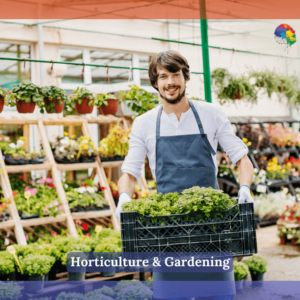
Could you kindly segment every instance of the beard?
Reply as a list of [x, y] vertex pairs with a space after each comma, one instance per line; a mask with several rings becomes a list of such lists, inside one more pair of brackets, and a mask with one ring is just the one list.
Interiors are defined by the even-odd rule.
[[180, 94], [179, 92], [179, 94], [176, 98], [171, 100], [164, 96], [159, 92], [161, 98], [165, 100], [167, 103], [172, 104], [176, 104], [180, 102], [185, 95], [185, 88], [184, 91]]

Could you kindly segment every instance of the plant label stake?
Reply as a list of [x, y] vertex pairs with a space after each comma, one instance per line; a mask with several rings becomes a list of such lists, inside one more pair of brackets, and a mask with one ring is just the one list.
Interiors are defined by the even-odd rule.
[[9, 252], [9, 253], [13, 255], [21, 271], [21, 274], [23, 274], [23, 271], [20, 264], [18, 259], [16, 255], [16, 251], [14, 247], [11, 245], [12, 246], [8, 246], [7, 249]]
[[97, 238], [99, 234], [103, 228], [101, 225], [96, 225], [95, 229], [96, 235]]

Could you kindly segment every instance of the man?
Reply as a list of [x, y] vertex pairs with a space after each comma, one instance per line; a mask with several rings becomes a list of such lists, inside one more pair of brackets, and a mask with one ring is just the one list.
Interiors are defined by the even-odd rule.
[[148, 157], [152, 174], [157, 183], [157, 193], [181, 192], [185, 189], [195, 186], [219, 188], [216, 177], [218, 169], [215, 155], [218, 141], [227, 154], [238, 167], [238, 175], [240, 182], [239, 203], [253, 202], [249, 188], [253, 178], [253, 167], [247, 155], [248, 150], [244, 143], [236, 136], [226, 115], [218, 108], [212, 104], [201, 101], [188, 101], [185, 94], [186, 90], [186, 83], [190, 78], [190, 72], [187, 60], [176, 51], [170, 50], [157, 54], [151, 61], [148, 72], [152, 86], [159, 91], [162, 101], [162, 106], [153, 109], [135, 119], [130, 136], [130, 148], [122, 167], [123, 174], [120, 179], [118, 185], [120, 195], [116, 215], [119, 219], [123, 203], [130, 201], [135, 189], [136, 179], [140, 177], [146, 154]]
[[[248, 150], [244, 143], [235, 135], [226, 115], [218, 108], [212, 104], [201, 101], [188, 101], [185, 94], [186, 83], [190, 78], [189, 66], [186, 59], [176, 51], [169, 50], [156, 55], [152, 60], [149, 67], [149, 76], [153, 87], [158, 90], [162, 101], [162, 106], [153, 109], [135, 119], [130, 136], [130, 148], [122, 167], [123, 174], [120, 179], [118, 185], [120, 195], [116, 215], [119, 219], [122, 211], [122, 205], [130, 200], [135, 190], [135, 180], [140, 177], [146, 154], [148, 157], [151, 170], [157, 186], [157, 193], [181, 192], [194, 186], [219, 188], [216, 177], [218, 169], [216, 161], [216, 151], [218, 140], [231, 160], [238, 165], [238, 173], [241, 187], [239, 191], [239, 203], [253, 202], [250, 192], [250, 187], [253, 177], [253, 167], [247, 155]], [[190, 280], [196, 283], [193, 287], [189, 289], [192, 294], [186, 297], [200, 296], [213, 297], [208, 299], [233, 299], [235, 293], [233, 272], [227, 273], [186, 273], [182, 274], [172, 273], [160, 273], [154, 272], [154, 279], [156, 286], [154, 293], [155, 298], [178, 298], [175, 289], [176, 281]], [[206, 288], [205, 280], [224, 281], [221, 285], [217, 283], [218, 288]], [[223, 286], [221, 291], [219, 286]]]

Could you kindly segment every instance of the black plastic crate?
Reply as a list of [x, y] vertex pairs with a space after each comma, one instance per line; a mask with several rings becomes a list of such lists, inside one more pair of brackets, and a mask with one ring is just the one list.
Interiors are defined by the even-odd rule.
[[154, 252], [158, 253], [167, 252], [201, 252], [205, 253], [209, 252], [220, 253], [230, 252], [235, 256], [247, 256], [257, 252], [256, 229], [254, 210], [253, 203], [245, 203], [243, 204], [238, 204], [228, 210], [219, 212], [212, 212], [209, 217], [202, 213], [196, 213], [172, 215], [152, 217], [142, 215], [136, 212], [125, 212], [121, 213], [121, 222], [122, 248], [123, 252]]

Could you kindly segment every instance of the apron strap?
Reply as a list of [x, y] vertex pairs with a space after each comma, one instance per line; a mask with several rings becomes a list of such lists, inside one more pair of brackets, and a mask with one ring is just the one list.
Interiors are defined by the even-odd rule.
[[158, 138], [160, 135], [160, 122], [163, 106], [162, 104], [159, 109], [159, 111], [157, 117], [156, 132], [156, 137]]
[[195, 108], [193, 103], [192, 102], [188, 100], [189, 103], [191, 107], [197, 122], [200, 132], [201, 135], [205, 133], [204, 132], [202, 124], [199, 116]]

